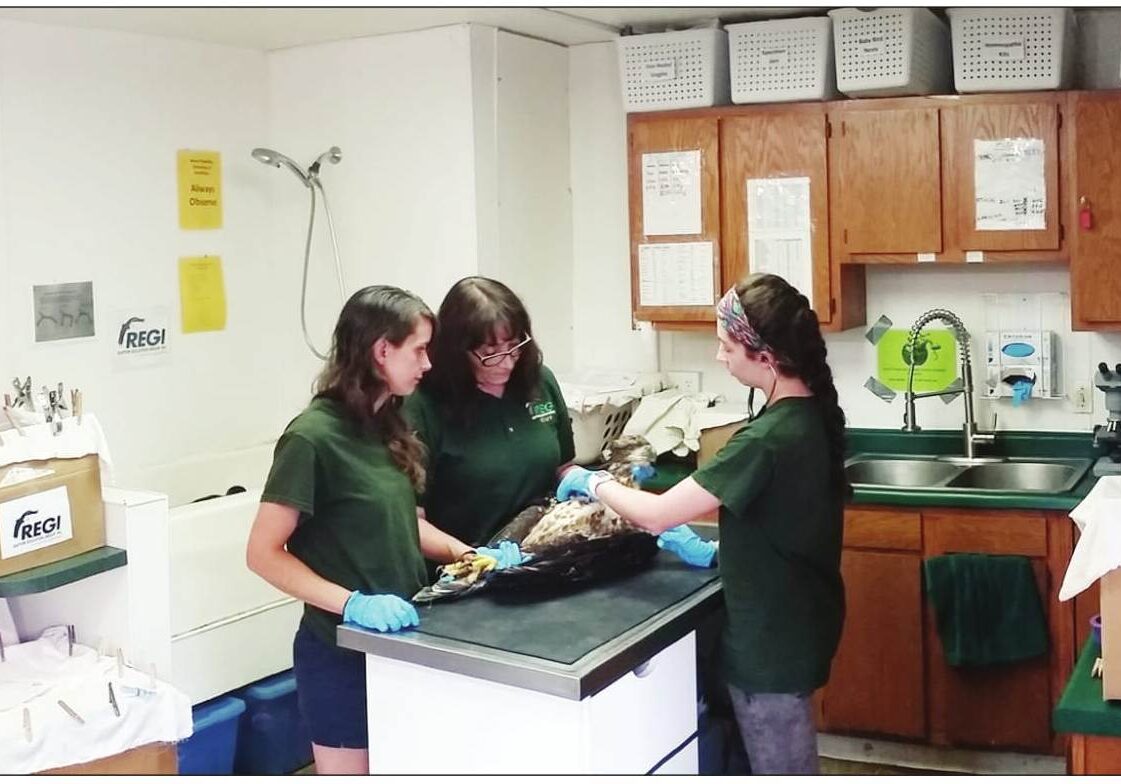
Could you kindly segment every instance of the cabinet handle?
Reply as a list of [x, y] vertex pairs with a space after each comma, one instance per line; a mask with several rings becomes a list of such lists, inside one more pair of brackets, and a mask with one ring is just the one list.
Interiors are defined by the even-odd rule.
[[1079, 200], [1079, 224], [1081, 229], [1085, 231], [1089, 230], [1093, 228], [1093, 218], [1092, 207], [1089, 199], [1082, 195]]
[[636, 678], [644, 678], [653, 673], [656, 666], [652, 658], [651, 659], [637, 666], [632, 672]]

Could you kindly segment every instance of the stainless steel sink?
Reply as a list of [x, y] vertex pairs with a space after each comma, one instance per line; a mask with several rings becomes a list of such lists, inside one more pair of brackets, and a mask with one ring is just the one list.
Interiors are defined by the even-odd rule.
[[880, 455], [857, 455], [846, 461], [846, 474], [852, 484], [858, 487], [927, 490], [954, 492], [1007, 492], [1057, 494], [1070, 491], [1081, 479], [1092, 463], [1087, 459], [966, 458], [951, 456]]
[[940, 486], [961, 473], [961, 467], [949, 463], [928, 459], [916, 458], [884, 459], [871, 458], [862, 460], [850, 461], [846, 466], [846, 473], [850, 482], [855, 485], [860, 484], [897, 487], [929, 487]]

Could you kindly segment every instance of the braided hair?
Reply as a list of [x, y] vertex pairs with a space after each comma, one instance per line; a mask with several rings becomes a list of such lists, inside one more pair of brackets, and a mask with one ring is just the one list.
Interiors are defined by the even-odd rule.
[[838, 402], [838, 395], [827, 359], [827, 349], [817, 318], [807, 298], [782, 278], [771, 274], [750, 274], [737, 285], [735, 290], [748, 320], [773, 353], [778, 369], [786, 375], [800, 378], [810, 390], [819, 408], [826, 427], [831, 471], [831, 486], [844, 498], [851, 497], [851, 488], [844, 471], [845, 439], [845, 415]]

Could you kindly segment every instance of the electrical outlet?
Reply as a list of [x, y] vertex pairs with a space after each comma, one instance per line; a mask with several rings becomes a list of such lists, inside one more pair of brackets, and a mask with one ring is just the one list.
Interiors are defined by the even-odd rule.
[[671, 371], [666, 373], [669, 382], [685, 393], [690, 394], [696, 394], [700, 392], [700, 372], [688, 371]]
[[1071, 395], [1071, 405], [1072, 411], [1080, 413], [1092, 413], [1092, 397], [1089, 388], [1085, 385], [1077, 385], [1074, 389]]

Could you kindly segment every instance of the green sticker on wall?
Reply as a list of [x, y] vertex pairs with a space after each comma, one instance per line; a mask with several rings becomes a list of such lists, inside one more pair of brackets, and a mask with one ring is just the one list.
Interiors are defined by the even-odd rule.
[[[957, 347], [953, 332], [945, 329], [921, 330], [916, 341], [914, 352], [915, 373], [914, 388], [915, 392], [939, 391], [951, 385], [957, 376]], [[911, 361], [908, 339], [911, 331], [902, 329], [887, 330], [876, 345], [877, 353], [877, 379], [889, 388], [898, 391], [906, 390]]]

